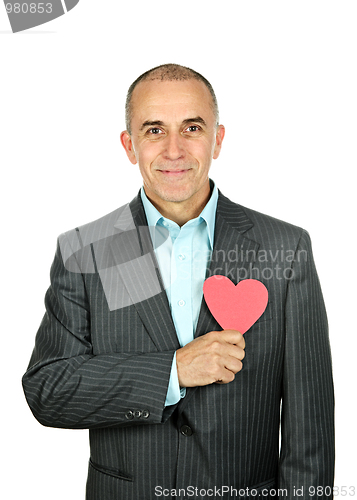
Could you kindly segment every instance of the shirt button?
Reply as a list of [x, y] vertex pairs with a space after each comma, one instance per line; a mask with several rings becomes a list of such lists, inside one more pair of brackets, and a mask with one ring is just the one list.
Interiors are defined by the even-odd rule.
[[180, 254], [178, 257], [180, 261], [181, 259], [181, 261], [185, 260], [186, 256], [184, 254]]
[[178, 305], [182, 307], [183, 306], [185, 305], [185, 301], [181, 299], [181, 300], [178, 301]]

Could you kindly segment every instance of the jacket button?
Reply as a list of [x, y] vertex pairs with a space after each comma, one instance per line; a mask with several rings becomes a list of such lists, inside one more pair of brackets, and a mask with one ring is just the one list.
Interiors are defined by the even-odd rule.
[[182, 425], [180, 429], [181, 434], [187, 437], [191, 436], [193, 433], [193, 431], [191, 427], [185, 424], [186, 425]]
[[131, 420], [134, 418], [134, 413], [130, 410], [128, 410], [125, 414], [126, 419]]
[[151, 413], [147, 410], [143, 410], [142, 415], [143, 418], [148, 418], [150, 414]]
[[140, 418], [142, 415], [142, 411], [140, 410], [135, 410], [134, 414], [135, 418]]

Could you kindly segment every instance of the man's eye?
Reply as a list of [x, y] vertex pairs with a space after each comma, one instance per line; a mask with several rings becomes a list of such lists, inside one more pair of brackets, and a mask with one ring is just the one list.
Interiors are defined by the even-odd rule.
[[186, 130], [189, 132], [196, 132], [200, 130], [200, 128], [196, 125], [193, 125], [189, 126]]
[[158, 128], [152, 128], [148, 130], [148, 133], [153, 135], [157, 135], [160, 134], [161, 130]]

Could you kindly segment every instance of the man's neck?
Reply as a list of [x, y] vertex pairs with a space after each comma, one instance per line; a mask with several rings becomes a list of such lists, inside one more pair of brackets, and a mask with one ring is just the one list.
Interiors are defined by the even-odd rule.
[[146, 196], [160, 213], [164, 217], [177, 223], [181, 227], [188, 221], [198, 217], [210, 199], [211, 191], [209, 184], [208, 185], [208, 189], [206, 189], [201, 193], [199, 198], [194, 197], [180, 202], [171, 202], [152, 196], [144, 186]]

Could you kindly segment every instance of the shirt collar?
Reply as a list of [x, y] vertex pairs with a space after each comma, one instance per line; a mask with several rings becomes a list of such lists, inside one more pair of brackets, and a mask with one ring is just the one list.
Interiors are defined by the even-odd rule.
[[[209, 200], [204, 208], [198, 218], [202, 218], [206, 223], [211, 248], [213, 248], [214, 238], [215, 222], [215, 218], [217, 206], [218, 196], [218, 190], [214, 182], [210, 181], [213, 187], [210, 199]], [[162, 215], [154, 206], [146, 196], [144, 188], [142, 186], [141, 191], [141, 197], [143, 204], [149, 228], [154, 228], [161, 219], [164, 220], [164, 217]]]
[[209, 200], [200, 215], [206, 222], [208, 234], [211, 246], [211, 249], [213, 249], [214, 238], [215, 224], [215, 219], [217, 206], [218, 196], [218, 190], [214, 182], [212, 180], [213, 187], [211, 196]]

